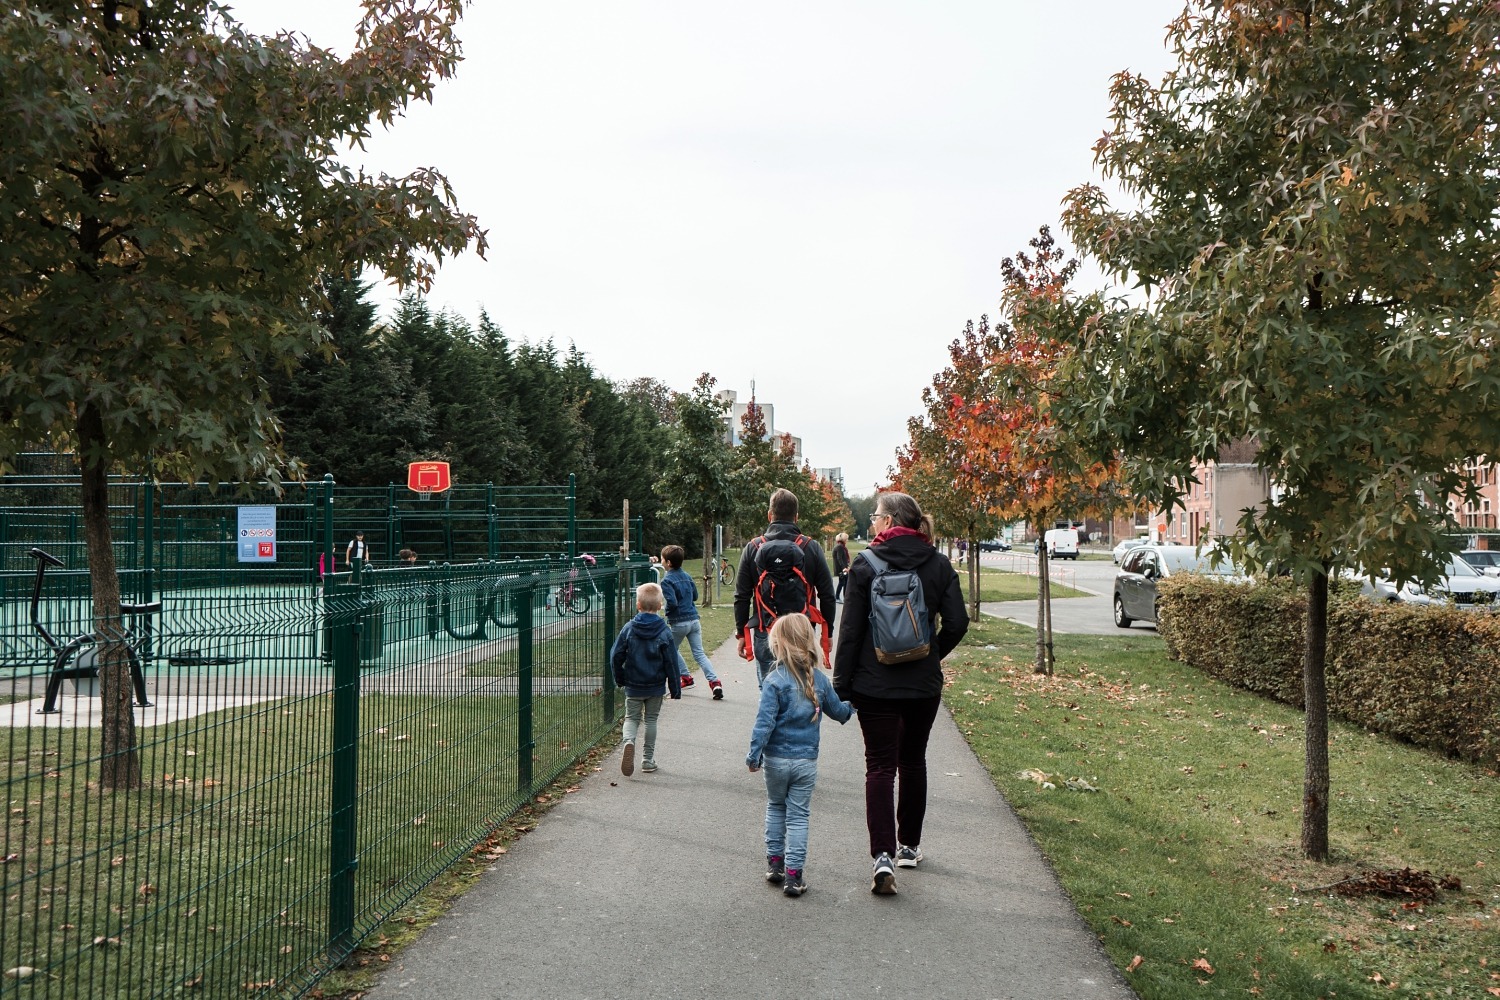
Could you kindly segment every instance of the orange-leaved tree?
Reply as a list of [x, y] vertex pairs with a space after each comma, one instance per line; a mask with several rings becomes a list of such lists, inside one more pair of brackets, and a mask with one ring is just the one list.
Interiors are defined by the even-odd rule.
[[[1075, 260], [1063, 264], [1064, 254], [1044, 225], [1030, 243], [1032, 249], [1002, 262], [1005, 285], [1002, 307], [1008, 322], [989, 327], [984, 318], [950, 349], [955, 363], [934, 382], [933, 401], [947, 404], [944, 419], [933, 424], [944, 432], [946, 447], [958, 453], [958, 467], [972, 482], [971, 491], [988, 499], [990, 514], [1030, 524], [1040, 538], [1054, 518], [1106, 514], [1125, 502], [1115, 456], [1070, 426], [1052, 419], [1052, 402], [1068, 390], [1055, 376], [1072, 347], [1066, 329], [1087, 320], [1083, 311], [1075, 308], [1067, 287], [1077, 268]], [[1038, 551], [1038, 619], [1036, 672], [1051, 673], [1054, 662], [1046, 545]]]

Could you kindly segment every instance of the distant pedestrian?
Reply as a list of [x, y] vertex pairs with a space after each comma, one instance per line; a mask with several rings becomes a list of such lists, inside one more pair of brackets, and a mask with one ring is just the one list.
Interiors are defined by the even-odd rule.
[[[927, 797], [926, 747], [940, 705], [943, 686], [942, 659], [957, 646], [969, 628], [958, 577], [949, 560], [932, 546], [931, 525], [913, 498], [900, 492], [879, 493], [871, 523], [873, 539], [868, 549], [852, 561], [846, 600], [839, 624], [833, 674], [833, 688], [856, 706], [865, 743], [867, 824], [873, 861], [872, 892], [895, 894], [894, 867], [914, 868], [924, 858], [920, 847]], [[877, 657], [869, 625], [872, 586], [877, 570], [865, 555], [871, 552], [893, 571], [912, 572], [919, 580], [927, 613], [927, 633], [935, 637], [925, 658], [902, 663], [884, 664]], [[941, 629], [933, 627], [940, 617]]]
[[824, 630], [823, 638], [826, 650], [836, 604], [832, 575], [819, 543], [801, 533], [796, 523], [799, 507], [797, 495], [780, 487], [771, 494], [768, 512], [768, 530], [745, 545], [739, 565], [734, 597], [735, 636], [743, 642], [749, 629], [750, 648], [757, 663], [758, 684], [775, 665], [765, 637], [777, 617], [788, 612], [803, 613]]
[[835, 595], [835, 603], [842, 603], [843, 593], [847, 580], [847, 576], [850, 563], [850, 555], [847, 543], [849, 535], [841, 532], [836, 536], [833, 554], [834, 573], [837, 579], [837, 583]]
[[409, 548], [403, 548], [398, 553], [398, 559], [402, 564], [415, 566], [418, 561], [418, 556], [416, 552]]
[[767, 639], [777, 666], [764, 680], [746, 761], [751, 773], [764, 769], [767, 797], [765, 840], [767, 859], [766, 880], [781, 885], [786, 896], [798, 897], [806, 890], [805, 868], [808, 844], [810, 804], [816, 782], [821, 720], [825, 714], [842, 724], [853, 715], [853, 707], [837, 696], [826, 674], [817, 669], [821, 653], [813, 626], [805, 615], [793, 612], [777, 618]]
[[690, 669], [681, 655], [680, 648], [683, 638], [687, 640], [692, 654], [710, 688], [714, 700], [723, 700], [723, 687], [703, 646], [700, 615], [697, 609], [698, 590], [694, 581], [681, 567], [685, 557], [685, 550], [680, 545], [668, 545], [662, 549], [661, 559], [666, 571], [661, 583], [665, 604], [666, 618], [671, 629], [683, 687], [692, 686], [693, 681]]
[[346, 548], [346, 565], [352, 569], [357, 560], [362, 563], [369, 561], [369, 549], [365, 539], [364, 530], [356, 530], [355, 535]]
[[621, 629], [611, 652], [610, 660], [615, 683], [627, 694], [623, 732], [624, 746], [621, 769], [625, 776], [633, 775], [637, 735], [642, 737], [642, 771], [648, 773], [658, 770], [655, 753], [658, 719], [665, 693], [675, 700], [681, 697], [677, 666], [678, 658], [668, 625], [660, 615], [663, 605], [662, 589], [657, 583], [645, 583], [636, 588], [637, 614]]

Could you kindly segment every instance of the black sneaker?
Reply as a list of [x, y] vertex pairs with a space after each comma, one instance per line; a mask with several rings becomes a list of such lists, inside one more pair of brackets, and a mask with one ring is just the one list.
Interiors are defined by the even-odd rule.
[[897, 894], [892, 860], [889, 854], [883, 853], [874, 859], [871, 891], [876, 894], [889, 895]]
[[785, 876], [784, 856], [766, 856], [767, 869], [765, 877], [767, 881], [776, 884], [782, 884]]
[[798, 869], [786, 869], [785, 874], [785, 881], [783, 887], [784, 894], [789, 897], [798, 897], [806, 891], [806, 885], [802, 871]]
[[907, 846], [899, 845], [894, 859], [896, 866], [906, 868], [914, 868], [924, 859], [919, 846]]

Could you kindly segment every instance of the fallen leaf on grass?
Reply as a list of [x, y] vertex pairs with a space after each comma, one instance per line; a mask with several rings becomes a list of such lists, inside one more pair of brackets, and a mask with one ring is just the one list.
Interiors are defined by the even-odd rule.
[[1125, 970], [1128, 973], [1136, 971], [1140, 967], [1143, 962], [1143, 957], [1137, 953], [1127, 966]]
[[1210, 975], [1214, 974], [1215, 970], [1209, 962], [1203, 958], [1198, 958], [1193, 961], [1191, 968], [1204, 972]]

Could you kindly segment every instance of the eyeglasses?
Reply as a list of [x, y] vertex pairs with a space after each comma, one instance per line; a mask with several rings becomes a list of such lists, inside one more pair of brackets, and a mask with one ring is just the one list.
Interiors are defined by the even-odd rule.
[[892, 515], [885, 513], [875, 512], [877, 513], [872, 513], [871, 518], [872, 523], [876, 520], [880, 518], [888, 518]]

